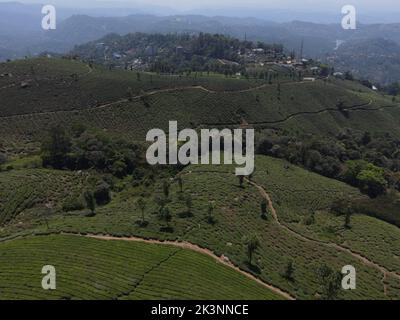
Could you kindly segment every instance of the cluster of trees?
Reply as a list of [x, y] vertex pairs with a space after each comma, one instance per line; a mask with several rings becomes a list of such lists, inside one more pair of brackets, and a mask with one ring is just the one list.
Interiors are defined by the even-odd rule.
[[142, 66], [153, 72], [162, 73], [178, 74], [190, 71], [199, 72], [215, 72], [230, 75], [245, 71], [244, 62], [242, 58], [246, 51], [258, 48], [272, 55], [282, 54], [284, 46], [277, 44], [268, 44], [261, 42], [242, 41], [225, 35], [201, 33], [197, 35], [189, 34], [155, 34], [133, 33], [122, 36], [115, 34], [108, 35], [100, 40], [79, 46], [73, 50], [72, 55], [88, 61], [106, 64], [118, 64], [126, 67], [136, 59], [140, 59]]
[[141, 158], [141, 150], [138, 145], [132, 144], [120, 139], [118, 140], [112, 139], [99, 133], [92, 133], [85, 130], [74, 131], [74, 134], [69, 133], [61, 127], [56, 127], [51, 129], [41, 147], [41, 154], [43, 166], [58, 169], [83, 170], [88, 169], [94, 169], [106, 173], [110, 173], [119, 178], [121, 178], [132, 173], [139, 163]]
[[226, 63], [224, 64], [217, 60], [202, 56], [197, 55], [193, 55], [189, 58], [182, 60], [177, 54], [173, 54], [167, 58], [163, 57], [157, 58], [157, 60], [150, 64], [150, 71], [158, 73], [179, 74], [189, 74], [192, 72], [205, 72], [209, 73], [211, 72], [223, 74], [227, 76], [231, 76], [237, 74], [235, 73], [244, 72], [245, 68], [243, 64], [239, 63]]
[[388, 186], [388, 182], [385, 178], [385, 170], [382, 168], [375, 166], [375, 165], [364, 160], [350, 160], [345, 163], [345, 168], [342, 173], [341, 176], [344, 181], [352, 185], [357, 187], [361, 190], [368, 195], [373, 198], [385, 193]]
[[389, 95], [396, 96], [398, 96], [400, 93], [400, 84], [399, 82], [395, 82], [393, 83], [388, 85], [381, 88], [381, 90]]
[[[217, 34], [214, 35], [201, 33], [198, 35], [177, 35], [173, 38], [168, 37], [170, 42], [162, 42], [157, 45], [160, 49], [154, 61], [150, 66], [150, 71], [161, 73], [179, 73], [191, 71], [198, 72], [213, 72], [231, 75], [244, 71], [244, 66], [238, 53], [255, 44], [249, 42], [242, 42], [236, 39]], [[225, 60], [230, 63], [221, 63], [220, 60]]]
[[400, 172], [400, 141], [388, 134], [380, 135], [373, 135], [367, 132], [363, 132], [347, 129], [333, 138], [313, 135], [299, 136], [277, 132], [273, 132], [266, 138], [261, 139], [257, 147], [258, 153], [286, 159], [294, 164], [303, 166], [310, 170], [331, 178], [339, 179], [359, 188], [371, 197], [375, 197], [386, 192], [388, 187], [400, 189], [400, 178], [398, 172]]
[[[153, 201], [157, 209], [155, 213], [163, 224], [160, 229], [161, 232], [173, 232], [174, 228], [170, 225], [173, 218], [172, 211], [170, 208], [170, 204], [172, 201], [172, 197], [170, 191], [171, 183], [167, 180], [162, 181], [162, 193], [154, 197]], [[184, 185], [182, 177], [178, 175], [175, 179], [179, 189], [178, 194], [178, 200], [184, 203], [185, 210], [177, 214], [182, 218], [188, 218], [193, 217], [193, 199], [191, 193], [184, 193]], [[145, 211], [149, 204], [149, 200], [141, 197], [136, 201], [136, 207], [141, 211], [141, 220], [136, 221], [136, 224], [142, 227], [147, 227], [148, 223], [145, 217]], [[215, 206], [213, 202], [208, 202], [206, 220], [209, 224], [213, 225], [217, 222], [214, 216]]]

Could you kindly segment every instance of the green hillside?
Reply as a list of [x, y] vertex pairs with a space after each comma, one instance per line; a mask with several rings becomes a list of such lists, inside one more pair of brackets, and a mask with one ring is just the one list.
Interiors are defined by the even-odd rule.
[[[270, 299], [288, 297], [299, 299], [400, 299], [400, 230], [386, 221], [398, 221], [396, 205], [400, 188], [400, 152], [400, 107], [394, 101], [355, 82], [328, 78], [312, 82], [294, 81], [282, 75], [272, 82], [202, 73], [180, 76], [172, 76], [107, 69], [72, 60], [40, 58], [0, 64], [0, 91], [0, 241], [0, 256], [5, 263], [0, 263], [0, 298], [3, 291], [8, 298], [105, 299], [175, 298], [180, 299]], [[241, 180], [234, 176], [234, 166], [168, 166], [150, 167], [145, 163], [143, 143], [148, 129], [158, 128], [167, 129], [170, 120], [176, 120], [182, 129], [255, 127], [257, 140], [266, 146], [256, 157], [256, 169], [254, 174]], [[320, 270], [326, 266], [336, 273], [350, 264], [357, 269], [357, 290], [338, 290], [333, 297], [326, 297], [326, 279], [320, 279]], [[34, 285], [33, 269], [40, 276], [39, 265], [53, 259], [67, 276], [60, 279], [60, 290], [49, 294]], [[332, 209], [338, 202], [347, 199], [374, 203], [374, 213], [348, 206], [346, 214], [334, 213]], [[368, 199], [364, 183], [395, 195], [382, 213], [378, 202], [391, 197]], [[149, 239], [174, 242], [172, 247], [124, 241], [100, 241], [101, 236]], [[249, 254], [249, 243], [256, 239], [259, 245]], [[354, 163], [360, 167], [360, 172], [347, 173]], [[210, 255], [226, 263], [217, 265]], [[75, 275], [74, 271], [82, 272], [84, 281]], [[138, 200], [144, 200], [145, 206], [141, 211]], [[272, 293], [267, 286], [285, 296]], [[35, 251], [33, 261], [27, 255]], [[324, 177], [305, 168], [329, 176]], [[265, 283], [262, 287], [254, 278]]]
[[[318, 267], [326, 263], [338, 271], [345, 265], [354, 265], [357, 270], [357, 291], [340, 291], [340, 299], [372, 299], [399, 298], [398, 282], [399, 278], [398, 253], [392, 239], [399, 239], [400, 231], [391, 225], [363, 215], [353, 215], [351, 229], [343, 229], [343, 217], [338, 217], [329, 212], [330, 204], [343, 194], [358, 194], [357, 190], [337, 181], [331, 180], [287, 164], [283, 161], [267, 157], [258, 157], [256, 163], [256, 173], [253, 178], [259, 187], [245, 183], [244, 188], [239, 187], [238, 179], [234, 176], [232, 166], [196, 166], [185, 169], [182, 173], [184, 194], [180, 194], [177, 182], [171, 186], [169, 207], [172, 217], [166, 233], [165, 222], [159, 219], [153, 197], [162, 193], [162, 186], [158, 184], [143, 191], [142, 187], [128, 187], [114, 196], [110, 204], [98, 208], [96, 216], [91, 218], [78, 214], [55, 213], [49, 221], [49, 228], [39, 219], [31, 219], [32, 225], [22, 228], [16, 223], [3, 228], [2, 236], [10, 236], [16, 233], [22, 234], [63, 232], [86, 234], [106, 234], [120, 237], [139, 236], [137, 237], [186, 241], [209, 249], [219, 256], [225, 256], [236, 265], [299, 299], [313, 299], [319, 296], [320, 284], [315, 274]], [[260, 246], [255, 253], [254, 264], [249, 266], [243, 239], [254, 234], [260, 239]], [[272, 199], [271, 203], [278, 215], [277, 220], [269, 208], [266, 220], [261, 217], [260, 204], [265, 197], [260, 187], [264, 187]], [[145, 195], [148, 204], [145, 211], [147, 226], [140, 226], [134, 223], [142, 218], [135, 202], [140, 194]], [[281, 275], [287, 261], [292, 261], [295, 267], [292, 282]], [[193, 200], [192, 215], [186, 215], [185, 197], [190, 194]], [[207, 210], [210, 201], [214, 204], [213, 223], [209, 223]], [[305, 221], [311, 214], [316, 221], [310, 224]]]
[[[322, 134], [335, 134], [341, 129], [350, 127], [355, 129], [374, 132], [390, 131], [393, 135], [400, 136], [398, 121], [400, 108], [390, 100], [382, 97], [358, 85], [348, 85], [339, 81], [318, 81], [311, 83], [291, 82], [284, 78], [276, 80], [271, 84], [261, 80], [251, 80], [231, 78], [216, 75], [164, 76], [144, 73], [139, 76], [135, 72], [113, 70], [109, 71], [96, 65], [93, 70], [87, 65], [75, 61], [42, 58], [34, 60], [20, 61], [0, 65], [0, 71], [12, 73], [13, 77], [0, 80], [0, 95], [2, 102], [0, 117], [0, 125], [2, 132], [0, 143], [7, 149], [32, 149], [52, 126], [70, 127], [73, 123], [82, 123], [94, 129], [105, 131], [112, 135], [123, 136], [143, 141], [147, 130], [155, 127], [166, 128], [169, 120], [177, 120], [181, 127], [224, 126], [236, 126], [244, 121], [260, 129], [271, 128], [280, 128], [294, 133], [307, 132]], [[27, 88], [20, 88], [22, 82], [30, 83]]]
[[81, 174], [50, 170], [26, 169], [27, 170], [2, 172], [0, 175], [0, 225], [6, 224], [23, 212], [27, 213], [32, 207], [40, 207], [40, 211], [38, 215], [46, 215], [46, 205], [55, 206], [60, 206], [63, 200], [70, 195], [81, 191], [85, 183]]
[[[61, 299], [65, 300], [76, 299], [160, 299], [164, 300], [177, 299], [229, 299], [240, 300], [255, 299], [260, 300], [283, 299], [279, 295], [272, 292], [256, 282], [202, 254], [176, 247], [131, 242], [98, 240], [72, 236], [43, 236], [34, 238], [28, 238], [0, 244], [0, 300], [13, 299], [46, 299]], [[43, 276], [41, 273], [42, 267], [50, 264], [56, 268], [56, 290], [44, 291], [40, 284]]]

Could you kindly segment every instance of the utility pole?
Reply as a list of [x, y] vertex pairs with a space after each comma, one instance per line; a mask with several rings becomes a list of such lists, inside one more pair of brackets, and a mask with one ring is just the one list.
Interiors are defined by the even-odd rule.
[[300, 57], [300, 63], [302, 61], [303, 57], [304, 42], [304, 37], [301, 42]]

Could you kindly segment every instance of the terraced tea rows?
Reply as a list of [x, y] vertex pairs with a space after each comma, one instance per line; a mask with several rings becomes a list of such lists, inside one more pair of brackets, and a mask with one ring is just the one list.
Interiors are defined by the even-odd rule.
[[261, 82], [229, 78], [200, 76], [180, 77], [159, 75], [144, 73], [138, 75], [133, 72], [118, 70], [110, 71], [100, 66], [89, 66], [80, 62], [60, 59], [39, 58], [25, 61], [18, 61], [0, 64], [0, 73], [10, 74], [12, 76], [0, 79], [0, 96], [4, 96], [0, 116], [19, 115], [46, 112], [79, 110], [104, 104], [142, 93], [161, 89], [200, 86], [220, 92], [241, 90], [259, 86]]
[[[50, 230], [45, 226], [34, 229], [38, 231], [53, 232], [104, 234], [118, 236], [137, 236], [158, 239], [178, 240], [187, 241], [211, 249], [216, 255], [228, 257], [235, 265], [256, 275], [265, 282], [273, 285], [300, 299], [312, 299], [318, 294], [319, 286], [315, 273], [318, 266], [325, 263], [339, 270], [345, 265], [351, 264], [357, 268], [357, 290], [341, 292], [341, 298], [354, 299], [397, 297], [400, 292], [397, 288], [397, 280], [390, 275], [384, 276], [380, 270], [347, 252], [323, 243], [337, 243], [363, 255], [392, 271], [399, 272], [398, 264], [394, 256], [399, 254], [395, 248], [390, 248], [391, 239], [399, 238], [398, 229], [372, 218], [360, 216], [353, 219], [369, 219], [369, 223], [362, 222], [351, 231], [340, 230], [340, 219], [329, 214], [326, 210], [334, 199], [344, 193], [358, 193], [355, 189], [336, 181], [324, 178], [293, 166], [287, 166], [284, 161], [267, 157], [257, 157], [254, 180], [264, 186], [271, 195], [281, 221], [300, 234], [317, 241], [306, 241], [281, 227], [271, 216], [265, 221], [260, 216], [260, 205], [262, 196], [257, 188], [246, 184], [244, 188], [240, 188], [232, 166], [191, 166], [183, 171], [184, 190], [185, 194], [191, 194], [193, 200], [192, 217], [185, 215], [187, 208], [177, 185], [173, 184], [170, 192], [172, 201], [169, 205], [172, 214], [171, 233], [159, 232], [164, 223], [154, 213], [158, 208], [151, 198], [160, 192], [161, 186], [157, 187], [155, 191], [148, 189], [149, 197], [145, 215], [149, 225], [143, 228], [134, 223], [142, 217], [135, 204], [137, 195], [135, 189], [128, 189], [116, 196], [108, 206], [98, 208], [96, 217], [88, 218], [80, 216], [53, 216], [49, 222]], [[254, 263], [257, 267], [249, 267], [243, 242], [244, 238], [255, 233], [260, 239], [261, 244], [255, 255]], [[285, 280], [280, 274], [287, 261], [293, 261], [295, 266], [294, 278], [296, 282]], [[207, 208], [210, 201], [214, 202], [216, 208], [213, 214], [216, 224], [207, 223]], [[310, 226], [303, 224], [303, 219], [311, 213], [315, 214], [316, 223]], [[371, 231], [374, 238], [373, 246], [364, 241]], [[31, 227], [25, 230], [30, 233]]]
[[43, 208], [46, 203], [59, 206], [61, 201], [68, 195], [72, 194], [81, 188], [83, 182], [82, 177], [75, 173], [49, 170], [33, 169], [25, 169], [0, 173], [0, 226], [8, 223], [26, 209], [29, 209], [36, 205], [41, 205]]
[[[170, 234], [159, 230], [166, 224], [155, 214], [157, 207], [152, 197], [160, 192], [161, 186], [157, 187], [154, 193], [150, 187], [145, 216], [150, 225], [143, 228], [134, 223], [142, 217], [136, 206], [137, 193], [134, 188], [119, 195], [107, 206], [98, 208], [96, 217], [90, 218], [76, 216], [54, 217], [50, 222], [50, 232], [105, 234], [117, 236], [137, 236], [150, 238], [187, 241], [210, 249], [219, 256], [224, 255], [241, 268], [253, 273], [265, 281], [291, 294], [297, 298], [306, 299], [314, 298], [320, 287], [315, 275], [316, 268], [325, 262], [339, 270], [345, 265], [350, 264], [357, 268], [359, 283], [356, 291], [341, 292], [341, 298], [356, 299], [378, 297], [385, 298], [382, 282], [383, 273], [346, 252], [300, 239], [281, 227], [270, 217], [265, 221], [260, 216], [260, 205], [262, 196], [257, 188], [247, 185], [243, 188], [239, 188], [237, 179], [233, 174], [233, 167], [215, 166], [210, 167], [198, 166], [190, 166], [183, 174], [185, 194], [191, 194], [193, 201], [192, 216], [187, 218], [185, 203], [178, 191], [178, 186], [174, 184], [170, 191], [172, 202], [168, 205], [173, 218], [170, 224], [173, 228]], [[285, 169], [284, 161], [259, 156], [256, 163], [258, 169], [255, 177], [256, 181], [266, 182], [260, 172], [270, 172], [275, 166], [277, 170], [276, 178], [271, 172], [271, 193], [275, 205], [284, 222], [300, 232], [310, 236], [303, 227], [302, 220], [307, 214], [306, 206], [314, 201], [318, 190], [327, 190], [322, 202], [315, 203], [315, 210], [323, 212], [330, 202], [343, 192], [357, 192], [341, 183], [312, 174], [298, 168]], [[256, 252], [254, 262], [257, 268], [249, 267], [243, 241], [244, 237], [255, 234], [260, 238], [261, 246]], [[295, 266], [295, 282], [285, 280], [280, 274], [287, 261], [293, 261]], [[215, 225], [207, 223], [207, 210], [209, 201], [214, 201], [215, 206], [214, 217], [216, 221]], [[319, 241], [330, 241], [329, 232], [324, 229], [314, 237]], [[311, 182], [301, 187], [296, 184], [304, 178]], [[293, 201], [284, 206], [283, 202], [294, 193]], [[394, 262], [388, 263], [376, 260], [388, 269]], [[393, 257], [382, 252], [386, 259], [394, 261]], [[389, 286], [388, 290], [392, 295], [397, 291]], [[373, 261], [376, 256], [370, 256]], [[48, 230], [43, 226], [42, 231]]]
[[[211, 92], [201, 87], [184, 86], [179, 89], [161, 89], [134, 96], [130, 103], [126, 94], [122, 94], [109, 103], [97, 103], [89, 109], [82, 110], [50, 111], [16, 116], [0, 117], [0, 127], [2, 131], [1, 143], [6, 147], [25, 146], [39, 141], [50, 128], [55, 125], [69, 127], [74, 123], [84, 123], [95, 129], [104, 130], [111, 134], [127, 137], [139, 141], [143, 141], [148, 130], [156, 127], [167, 129], [169, 120], [177, 120], [181, 127], [206, 127], [235, 126], [244, 121], [259, 128], [282, 127], [289, 131], [325, 133], [334, 132], [346, 127], [352, 127], [362, 130], [380, 130], [379, 122], [393, 127], [393, 134], [400, 134], [397, 123], [397, 116], [400, 112], [400, 108], [381, 108], [371, 101], [367, 101], [356, 94], [345, 90], [335, 85], [316, 82], [317, 83], [289, 83], [281, 86], [282, 93], [280, 99], [276, 95], [276, 85], [270, 85], [248, 91], [226, 92]], [[346, 108], [350, 108], [347, 117], [338, 111], [336, 104], [340, 99]], [[362, 110], [354, 106], [366, 106]], [[74, 102], [69, 101], [66, 105]]]
[[[0, 243], [0, 300], [9, 299], [174, 299], [282, 299], [256, 282], [225, 266], [217, 263], [211, 258], [198, 253], [174, 247], [131, 242], [98, 240], [75, 236], [40, 236]], [[41, 288], [42, 266], [51, 264], [56, 268], [57, 289], [53, 291], [46, 291]]]

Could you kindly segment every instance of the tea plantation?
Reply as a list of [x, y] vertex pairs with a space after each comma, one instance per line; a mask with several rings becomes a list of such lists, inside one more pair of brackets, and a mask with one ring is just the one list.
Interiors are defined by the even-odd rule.
[[[256, 282], [202, 254], [188, 250], [167, 246], [130, 242], [97, 240], [74, 236], [41, 236], [17, 240], [10, 242], [0, 243], [0, 300], [9, 299], [103, 299], [195, 299], [236, 299], [240, 300], [253, 299], [261, 300], [282, 299], [282, 297], [268, 290]], [[44, 276], [41, 272], [44, 265], [53, 265], [56, 269], [56, 290], [43, 290], [41, 283]]]

